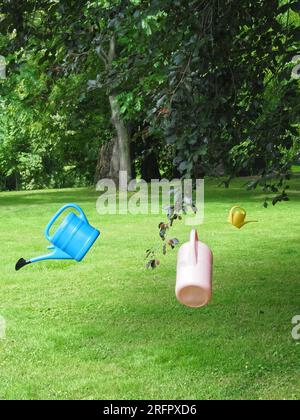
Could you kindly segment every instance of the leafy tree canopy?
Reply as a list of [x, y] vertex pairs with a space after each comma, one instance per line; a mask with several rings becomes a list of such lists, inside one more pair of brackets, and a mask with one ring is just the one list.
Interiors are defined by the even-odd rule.
[[[28, 182], [22, 173], [23, 167], [33, 166], [32, 179], [36, 179], [35, 171], [44, 167], [48, 158], [48, 174], [59, 172], [65, 161], [89, 179], [96, 164], [95, 150], [115, 136], [114, 149], [119, 157], [118, 168], [138, 171], [141, 160], [150, 155], [157, 161], [161, 172], [172, 175], [171, 161], [182, 175], [202, 175], [225, 176], [228, 181], [235, 175], [259, 175], [258, 180], [249, 184], [250, 188], [261, 184], [265, 191], [275, 193], [277, 202], [286, 198], [285, 184], [290, 175], [291, 165], [299, 159], [299, 79], [290, 77], [295, 64], [291, 61], [299, 52], [300, 30], [299, 3], [295, 1], [229, 0], [199, 0], [63, 1], [55, 0], [37, 1], [2, 0], [0, 14], [1, 26], [0, 51], [8, 60], [8, 78], [1, 86], [2, 127], [0, 167], [7, 176], [12, 170]], [[15, 135], [21, 125], [21, 135]]]

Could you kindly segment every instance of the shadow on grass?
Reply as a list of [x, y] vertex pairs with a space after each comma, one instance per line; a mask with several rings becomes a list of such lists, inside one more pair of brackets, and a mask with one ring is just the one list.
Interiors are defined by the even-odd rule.
[[[93, 187], [87, 188], [80, 188], [56, 190], [48, 190], [16, 192], [0, 192], [0, 204], [9, 206], [49, 204], [62, 204], [74, 202], [79, 203], [96, 202], [100, 193]], [[215, 202], [232, 203], [232, 201], [241, 202], [243, 201], [262, 202], [263, 205], [265, 195], [259, 186], [256, 190], [247, 191], [247, 185], [249, 182], [250, 178], [243, 178], [235, 179], [231, 184], [229, 188], [220, 185], [220, 179], [206, 179], [205, 202]], [[300, 174], [295, 174], [292, 180], [289, 182], [290, 188], [288, 193], [292, 201], [300, 201], [300, 192], [297, 187], [300, 179]]]
[[62, 190], [46, 190], [40, 191], [20, 192], [0, 193], [0, 204], [3, 205], [22, 206], [26, 205], [61, 204], [69, 203], [74, 202], [78, 203], [95, 202], [98, 196], [97, 192], [87, 188], [82, 189]]

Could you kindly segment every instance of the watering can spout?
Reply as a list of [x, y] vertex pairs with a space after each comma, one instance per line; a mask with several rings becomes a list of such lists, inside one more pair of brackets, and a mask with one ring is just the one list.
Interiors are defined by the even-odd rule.
[[254, 220], [252, 221], [247, 221], [243, 223], [240, 227], [241, 228], [248, 224], [253, 223], [257, 223], [259, 222]]
[[59, 249], [54, 247], [55, 246], [49, 246], [48, 249], [50, 250], [54, 250], [54, 252], [52, 253], [37, 257], [33, 258], [29, 260], [25, 260], [24, 258], [21, 258], [17, 263], [15, 267], [16, 271], [18, 271], [25, 266], [29, 264], [48, 260], [57, 260], [55, 259], [64, 260], [69, 260], [73, 259], [71, 256]]
[[192, 266], [196, 266], [198, 262], [198, 243], [199, 241], [198, 234], [197, 230], [193, 229], [191, 232], [190, 239], [189, 262]]

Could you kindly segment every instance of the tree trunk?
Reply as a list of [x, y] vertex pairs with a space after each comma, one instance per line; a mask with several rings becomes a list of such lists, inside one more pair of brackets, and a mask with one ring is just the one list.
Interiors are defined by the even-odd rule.
[[95, 178], [95, 184], [102, 179], [108, 178], [114, 180], [115, 183], [118, 184], [120, 167], [120, 163], [118, 145], [118, 139], [114, 137], [111, 141], [101, 146], [99, 153], [98, 161], [96, 169]]
[[109, 98], [112, 114], [112, 122], [115, 128], [117, 134], [117, 138], [119, 159], [119, 169], [122, 171], [127, 171], [129, 181], [132, 177], [131, 165], [130, 146], [130, 141], [128, 131], [121, 117], [120, 108], [115, 95], [110, 95]]
[[[130, 148], [130, 138], [128, 130], [122, 119], [120, 108], [117, 100], [117, 96], [115, 92], [110, 92], [108, 93], [112, 117], [111, 119], [115, 129], [117, 137], [111, 140], [108, 144], [104, 145], [100, 148], [99, 158], [95, 175], [95, 180], [97, 183], [100, 179], [107, 178], [111, 178], [115, 181], [119, 181], [119, 171], [127, 171], [128, 179], [129, 181], [132, 177], [131, 157]], [[100, 47], [99, 54], [100, 58], [102, 59], [106, 67], [107, 71], [110, 71], [114, 60], [116, 56], [116, 45], [115, 36], [111, 36], [108, 54]]]

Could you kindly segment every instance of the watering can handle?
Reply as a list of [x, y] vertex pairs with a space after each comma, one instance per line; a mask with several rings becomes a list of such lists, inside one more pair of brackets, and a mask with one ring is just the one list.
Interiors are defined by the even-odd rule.
[[80, 213], [80, 216], [79, 216], [84, 222], [88, 224], [88, 221], [83, 211], [78, 205], [74, 204], [68, 204], [61, 208], [53, 217], [48, 224], [45, 231], [46, 238], [51, 242], [50, 230], [53, 225], [55, 222], [64, 211], [70, 208], [72, 208], [76, 210]]
[[191, 231], [190, 240], [190, 263], [194, 265], [196, 265], [198, 262], [198, 241], [199, 243], [198, 233], [196, 229], [194, 229]]

